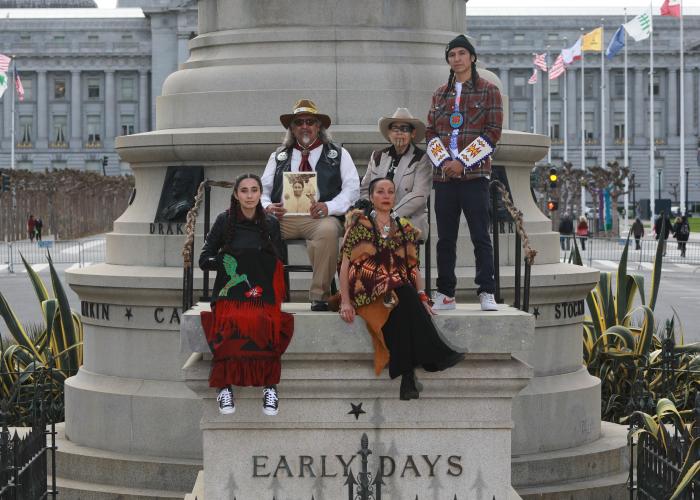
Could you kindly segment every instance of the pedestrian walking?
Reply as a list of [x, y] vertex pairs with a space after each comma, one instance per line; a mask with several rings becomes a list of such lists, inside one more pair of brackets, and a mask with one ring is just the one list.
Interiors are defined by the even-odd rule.
[[640, 240], [644, 235], [644, 227], [639, 217], [637, 217], [632, 225], [631, 230], [635, 240], [635, 250], [641, 250]]
[[680, 253], [681, 251], [681, 257], [685, 258], [686, 254], [686, 247], [690, 234], [690, 229], [688, 220], [686, 216], [682, 216], [676, 227], [674, 227], [674, 235], [678, 242]]
[[585, 216], [581, 215], [578, 222], [576, 230], [576, 234], [581, 242], [581, 247], [584, 252], [587, 238], [589, 233], [587, 220]]
[[30, 214], [28, 219], [27, 222], [27, 230], [28, 236], [31, 242], [34, 242], [36, 221], [33, 215], [34, 214]]
[[37, 217], [35, 221], [35, 236], [37, 241], [42, 241], [42, 236], [43, 222], [41, 218]]
[[572, 218], [568, 212], [562, 216], [560, 221], [558, 230], [560, 234], [560, 244], [561, 250], [570, 251], [570, 244], [571, 236], [574, 231], [573, 226], [573, 222]]

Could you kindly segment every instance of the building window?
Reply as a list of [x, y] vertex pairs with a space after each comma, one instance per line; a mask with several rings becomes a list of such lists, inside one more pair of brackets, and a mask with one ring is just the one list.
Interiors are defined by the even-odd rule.
[[560, 113], [556, 113], [552, 112], [550, 115], [550, 137], [553, 142], [558, 142], [561, 138], [560, 127], [560, 123], [561, 117]]
[[21, 83], [24, 89], [24, 101], [30, 101], [34, 99], [33, 82], [33, 78], [30, 76], [25, 74], [25, 75], [20, 74]]
[[612, 91], [613, 89], [612, 96], [619, 98], [624, 98], [624, 72], [615, 72], [612, 76]]
[[522, 76], [513, 76], [513, 87], [512, 92], [514, 98], [526, 98], [526, 77]]
[[480, 42], [487, 42], [491, 40], [492, 38], [491, 34], [481, 34], [480, 37]]
[[20, 115], [19, 120], [19, 127], [18, 132], [19, 136], [19, 140], [17, 144], [20, 147], [32, 147], [33, 121], [33, 115]]
[[67, 115], [53, 115], [53, 134], [52, 136], [53, 142], [51, 142], [50, 147], [58, 148], [67, 147], [66, 138], [65, 140], [67, 129]]
[[130, 34], [122, 34], [121, 37], [122, 40], [132, 40], [133, 38], [134, 37]]
[[624, 112], [614, 112], [614, 123], [613, 127], [614, 135], [614, 139], [616, 143], [623, 143], [624, 139], [625, 130], [624, 121]]
[[101, 119], [100, 115], [87, 115], [86, 120], [87, 142], [86, 147], [101, 147], [101, 132], [102, 126]]
[[550, 95], [559, 95], [560, 89], [559, 78], [557, 78], [553, 80], [549, 80]]
[[527, 132], [529, 128], [528, 125], [528, 118], [526, 112], [514, 112], [512, 122], [512, 129], [515, 130]]
[[525, 41], [525, 34], [521, 33], [518, 33], [514, 34], [513, 38], [515, 42], [520, 42]]
[[100, 79], [97, 77], [92, 77], [87, 79], [88, 92], [87, 93], [89, 99], [100, 99]]
[[54, 78], [54, 99], [65, 99], [66, 89], [66, 80], [63, 78]]
[[102, 168], [102, 161], [88, 160], [85, 163], [85, 170], [88, 171], [93, 171], [100, 172], [101, 174]]
[[585, 76], [585, 99], [597, 97], [598, 94], [597, 89], [598, 87], [596, 83], [597, 79], [597, 75], [586, 73]]
[[559, 34], [557, 33], [548, 33], [547, 38], [550, 41], [555, 41], [559, 40]]
[[133, 100], [135, 95], [135, 79], [132, 77], [125, 77], [120, 79], [120, 96], [121, 100]]
[[594, 140], [595, 125], [594, 120], [595, 120], [595, 116], [593, 112], [585, 112], [585, 138], [587, 142]]
[[[654, 92], [654, 96], [658, 96], [660, 91], [660, 79], [658, 74], [654, 74], [653, 84]], [[647, 87], [646, 91], [647, 97], [649, 94], [648, 82], [647, 82]]]
[[[665, 133], [662, 121], [662, 115], [661, 111], [655, 111], [654, 116], [654, 131], [655, 141], [657, 144], [661, 144], [665, 143]], [[646, 113], [646, 119], [644, 129], [648, 135], [649, 129], [649, 110]]]
[[99, 40], [99, 36], [97, 35], [88, 35], [88, 40], [91, 41], [97, 41]]
[[129, 135], [134, 133], [134, 126], [135, 120], [134, 115], [121, 115], [120, 119], [121, 127], [121, 135]]
[[53, 38], [53, 40], [57, 42], [61, 42], [65, 41], [65, 36], [63, 35], [54, 35]]
[[27, 34], [24, 34], [20, 35], [20, 40], [24, 42], [32, 40], [31, 39], [31, 35]]

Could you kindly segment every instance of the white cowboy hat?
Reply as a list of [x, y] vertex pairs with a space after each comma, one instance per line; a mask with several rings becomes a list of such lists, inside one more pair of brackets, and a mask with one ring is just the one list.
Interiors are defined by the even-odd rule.
[[426, 127], [422, 121], [414, 117], [407, 108], [397, 108], [393, 115], [389, 117], [387, 116], [381, 117], [378, 121], [378, 126], [381, 133], [388, 142], [389, 140], [389, 128], [393, 122], [408, 123], [414, 127], [416, 134], [412, 142], [419, 143], [424, 140]]

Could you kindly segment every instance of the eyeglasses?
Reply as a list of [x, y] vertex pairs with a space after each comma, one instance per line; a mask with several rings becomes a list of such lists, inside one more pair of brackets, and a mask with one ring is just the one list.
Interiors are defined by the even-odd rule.
[[410, 125], [392, 125], [390, 128], [391, 131], [396, 132], [410, 133], [413, 129], [414, 128]]
[[307, 126], [313, 126], [317, 124], [319, 120], [312, 118], [308, 118], [304, 119], [302, 118], [298, 118], [293, 121], [293, 125], [298, 126], [306, 125]]

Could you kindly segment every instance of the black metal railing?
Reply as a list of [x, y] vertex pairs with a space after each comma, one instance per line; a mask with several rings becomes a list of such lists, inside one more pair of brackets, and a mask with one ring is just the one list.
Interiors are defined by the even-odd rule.
[[[522, 233], [526, 239], [527, 236], [522, 225], [521, 214], [513, 204], [504, 185], [500, 181], [493, 180], [490, 184], [492, 233], [494, 256], [494, 276], [496, 284], [495, 299], [497, 303], [504, 303], [501, 293], [500, 250], [500, 239], [501, 229], [505, 227], [506, 222], [515, 226], [514, 271], [514, 298], [513, 307], [526, 312], [529, 310], [531, 272], [535, 251], [526, 247], [526, 257], [522, 257], [523, 241]], [[510, 221], [503, 221], [499, 215], [502, 211], [500, 201], [510, 217]], [[523, 283], [521, 286], [521, 268], [524, 263], [524, 276]]]
[[[42, 500], [46, 498], [56, 498], [58, 491], [56, 485], [56, 439], [55, 420], [52, 416], [54, 412], [55, 387], [53, 373], [53, 369], [49, 367], [20, 373], [2, 372], [0, 376], [4, 379], [8, 376], [16, 377], [17, 381], [9, 398], [0, 401], [0, 500]], [[11, 431], [7, 424], [8, 416], [14, 414], [10, 407], [19, 403], [28, 405], [28, 410], [31, 414], [31, 429], [22, 435], [17, 429]], [[31, 386], [32, 394], [30, 399], [21, 399], [19, 386], [30, 377], [34, 380]], [[49, 458], [51, 465], [51, 485], [48, 481], [49, 473], [48, 467]], [[49, 444], [47, 436], [51, 437]]]
[[[689, 378], [697, 375], [698, 371], [690, 369], [690, 363], [686, 363], [686, 368], [679, 368], [679, 359], [688, 352], [677, 348], [670, 332], [671, 327], [667, 324], [666, 335], [661, 341], [662, 347], [659, 366], [644, 365], [636, 370], [636, 378], [633, 383], [627, 410], [630, 414], [628, 441], [629, 460], [628, 487], [630, 500], [667, 500], [671, 495], [678, 484], [684, 464], [688, 461], [690, 465], [700, 460], [700, 451], [696, 450], [694, 456], [689, 456], [693, 441], [700, 438], [700, 392], [696, 392], [692, 411], [683, 411], [682, 414], [691, 415], [681, 425], [673, 419], [665, 419], [658, 424], [664, 427], [658, 431], [664, 434], [665, 446], [659, 438], [645, 432], [639, 433], [635, 442], [635, 429], [643, 427], [644, 423], [635, 411], [655, 415], [657, 401], [664, 397], [674, 402], [680, 384], [687, 383]], [[700, 499], [700, 478], [697, 473], [691, 480], [678, 498], [683, 500]], [[643, 373], [656, 373], [659, 378], [657, 385], [659, 389], [655, 392], [649, 391]]]

